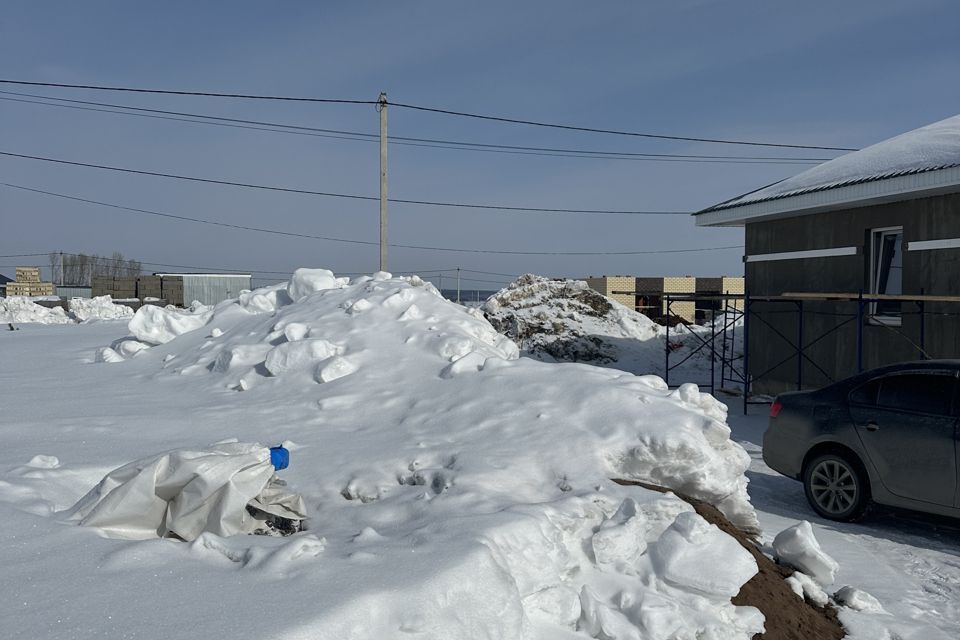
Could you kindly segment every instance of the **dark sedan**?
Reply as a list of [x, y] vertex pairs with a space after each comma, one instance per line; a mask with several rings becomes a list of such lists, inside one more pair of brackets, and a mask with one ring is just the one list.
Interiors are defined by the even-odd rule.
[[769, 425], [763, 439], [763, 459], [769, 467], [803, 483], [808, 501], [822, 517], [849, 522], [862, 517], [871, 502], [960, 518], [960, 467], [957, 462], [960, 455], [960, 360], [929, 360], [892, 365], [867, 372], [816, 391], [792, 392], [779, 395], [771, 406]]

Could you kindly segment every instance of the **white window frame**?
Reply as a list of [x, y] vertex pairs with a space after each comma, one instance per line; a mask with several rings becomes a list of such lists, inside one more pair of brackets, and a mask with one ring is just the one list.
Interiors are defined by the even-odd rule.
[[[883, 246], [882, 237], [896, 233], [901, 234], [901, 261], [903, 261], [903, 255], [907, 247], [903, 237], [903, 226], [893, 226], [870, 229], [869, 248], [870, 270], [869, 290], [871, 295], [879, 295], [878, 286], [877, 259], [878, 261], [877, 248]], [[902, 326], [902, 315], [878, 315], [877, 310], [877, 302], [871, 302], [869, 309], [869, 319], [871, 323], [892, 326]], [[880, 243], [876, 241], [877, 236], [880, 236]], [[901, 291], [903, 282], [901, 270]]]

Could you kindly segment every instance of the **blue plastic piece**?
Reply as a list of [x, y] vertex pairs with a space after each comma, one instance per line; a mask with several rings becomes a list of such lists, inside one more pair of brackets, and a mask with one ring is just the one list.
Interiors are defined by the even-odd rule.
[[270, 447], [270, 458], [275, 470], [282, 470], [288, 467], [290, 458], [289, 451], [282, 446]]

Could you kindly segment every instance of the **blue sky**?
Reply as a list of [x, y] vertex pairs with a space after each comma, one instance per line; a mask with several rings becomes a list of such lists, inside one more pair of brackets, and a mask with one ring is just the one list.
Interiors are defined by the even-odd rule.
[[[284, 2], [45, 3], [9, 0], [0, 16], [0, 77], [25, 80], [365, 99], [385, 90], [393, 101], [560, 123], [678, 135], [859, 147], [960, 112], [959, 4], [948, 0], [825, 2], [726, 1], [618, 2]], [[250, 131], [0, 101], [0, 150], [157, 171], [327, 191], [377, 195], [377, 144]], [[399, 198], [586, 209], [695, 210], [804, 170], [802, 165], [670, 163], [525, 156], [391, 146], [391, 196]], [[323, 266], [339, 272], [369, 272], [377, 267], [377, 247], [278, 237], [145, 217], [0, 187], [0, 255], [50, 251], [122, 253], [146, 262], [284, 272], [298, 266]], [[303, 233], [376, 241], [378, 204], [199, 185], [0, 157], [3, 181], [137, 208]], [[727, 246], [742, 243], [742, 229], [697, 229], [688, 216], [655, 217], [522, 214], [396, 205], [391, 206], [391, 241], [403, 244], [528, 251], [634, 251]], [[470, 269], [510, 274], [532, 272], [558, 276], [601, 274], [740, 274], [742, 267], [739, 250], [636, 256], [504, 256], [391, 249], [390, 270]], [[391, 134], [494, 143], [658, 153], [832, 157], [836, 154], [638, 139], [525, 127], [391, 109]], [[237, 101], [6, 86], [3, 90], [375, 133], [378, 119], [372, 107]], [[21, 261], [0, 257], [0, 272]], [[495, 283], [465, 283], [495, 289]]]

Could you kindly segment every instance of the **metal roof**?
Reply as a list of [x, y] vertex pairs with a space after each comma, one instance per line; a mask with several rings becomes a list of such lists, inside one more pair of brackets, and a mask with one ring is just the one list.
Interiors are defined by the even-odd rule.
[[960, 114], [919, 128], [823, 163], [793, 176], [703, 209], [695, 214], [698, 226], [742, 225], [748, 220], [779, 218], [921, 197], [960, 191]]
[[[951, 168], [960, 167], [960, 162], [933, 166], [904, 169], [844, 180], [832, 184], [820, 185], [797, 189], [763, 197], [750, 198], [751, 194], [769, 188], [764, 187], [701, 210], [693, 215], [742, 206], [748, 204], [767, 202], [809, 193], [819, 192], [842, 187], [878, 181], [902, 176], [911, 175]], [[780, 181], [769, 186], [779, 184], [784, 181]]]

